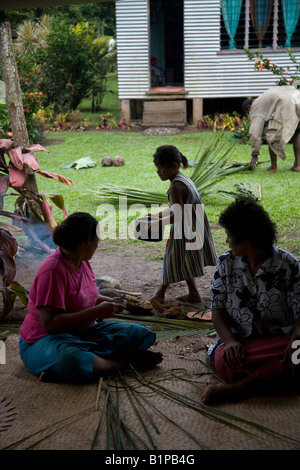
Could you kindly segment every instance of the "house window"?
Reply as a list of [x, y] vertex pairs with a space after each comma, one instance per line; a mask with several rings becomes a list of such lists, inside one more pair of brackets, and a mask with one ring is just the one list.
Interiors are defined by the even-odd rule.
[[237, 50], [246, 47], [252, 49], [277, 49], [289, 47], [300, 47], [300, 0], [221, 0], [221, 50]]

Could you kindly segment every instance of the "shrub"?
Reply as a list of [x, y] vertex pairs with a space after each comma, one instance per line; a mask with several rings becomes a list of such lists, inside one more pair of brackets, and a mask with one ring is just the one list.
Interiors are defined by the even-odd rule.
[[37, 59], [40, 65], [43, 76], [41, 88], [45, 96], [45, 105], [54, 104], [54, 109], [55, 113], [60, 112], [64, 113], [76, 108], [88, 91], [93, 73], [92, 64], [92, 57], [90, 43], [91, 31], [87, 28], [77, 28], [71, 27], [66, 21], [53, 21], [52, 27], [47, 39], [47, 43], [46, 47], [37, 51]]
[[216, 131], [220, 131], [236, 129], [241, 125], [243, 121], [240, 115], [236, 111], [231, 115], [228, 113], [216, 113], [212, 115], [207, 115], [202, 118], [199, 122], [199, 128], [201, 129], [206, 128], [210, 130]]
[[5, 104], [0, 103], [0, 124], [1, 122], [0, 129], [0, 138], [4, 139], [12, 136], [10, 122], [7, 108]]
[[282, 67], [277, 65], [277, 63], [271, 61], [268, 57], [264, 57], [262, 54], [257, 51], [252, 52], [251, 53], [249, 49], [245, 48], [245, 51], [250, 61], [254, 61], [254, 70], [260, 72], [267, 70], [279, 77], [277, 85], [288, 85], [292, 83], [296, 80], [300, 80], [300, 63], [298, 63], [296, 57], [292, 54], [291, 49], [287, 48], [286, 50], [288, 54], [289, 59], [292, 64], [291, 66]]

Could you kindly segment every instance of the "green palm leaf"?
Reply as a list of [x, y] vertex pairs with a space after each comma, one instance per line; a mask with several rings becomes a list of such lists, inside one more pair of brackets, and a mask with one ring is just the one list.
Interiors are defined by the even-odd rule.
[[[215, 194], [232, 199], [232, 195], [221, 190], [215, 190], [214, 186], [222, 179], [231, 174], [243, 171], [249, 168], [249, 164], [233, 162], [231, 161], [233, 148], [235, 143], [226, 148], [224, 142], [222, 142], [223, 134], [218, 134], [209, 145], [203, 148], [200, 147], [189, 176], [196, 186], [200, 197], [210, 194]], [[156, 192], [133, 188], [128, 186], [122, 186], [111, 184], [106, 184], [91, 193], [92, 198], [118, 206], [120, 198], [125, 197], [128, 204], [143, 204], [148, 207], [154, 204], [162, 205], [163, 204], [168, 204], [167, 194]]]

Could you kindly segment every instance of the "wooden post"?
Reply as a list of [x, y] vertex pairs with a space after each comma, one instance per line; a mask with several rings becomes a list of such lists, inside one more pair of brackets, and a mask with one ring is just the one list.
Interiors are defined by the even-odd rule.
[[194, 126], [198, 126], [199, 122], [203, 117], [203, 99], [201, 98], [194, 98], [193, 101], [193, 124]]
[[131, 118], [130, 111], [130, 100], [128, 99], [121, 99], [120, 102], [120, 115], [125, 121], [128, 126], [130, 123]]

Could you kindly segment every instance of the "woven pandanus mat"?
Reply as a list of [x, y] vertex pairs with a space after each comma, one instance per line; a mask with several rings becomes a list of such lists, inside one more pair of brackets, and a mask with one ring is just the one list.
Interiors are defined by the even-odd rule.
[[113, 450], [117, 449], [158, 450], [199, 450], [203, 449], [220, 450], [291, 450], [300, 448], [300, 402], [297, 393], [277, 393], [273, 395], [252, 397], [236, 403], [221, 404], [215, 407], [203, 406], [200, 401], [201, 393], [207, 382], [215, 379], [202, 361], [204, 354], [203, 350], [196, 354], [185, 354], [169, 342], [162, 342], [155, 346], [164, 353], [164, 362], [153, 370], [136, 372], [131, 371], [90, 384], [67, 384], [41, 383], [25, 369], [19, 357], [17, 335], [11, 335], [6, 342], [7, 357], [6, 364], [0, 366], [1, 399], [6, 398], [14, 408], [15, 414], [8, 427], [0, 433], [0, 449], [75, 450]]

